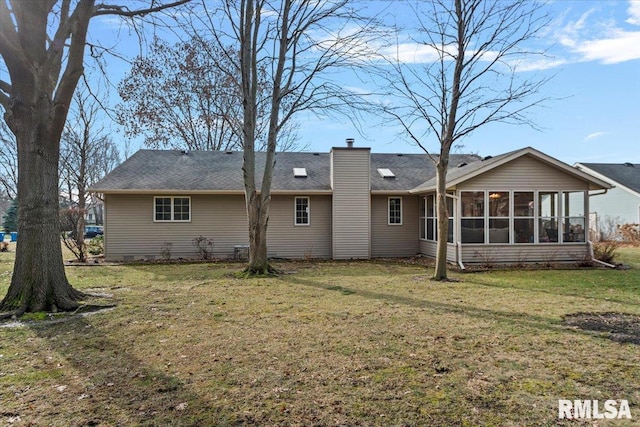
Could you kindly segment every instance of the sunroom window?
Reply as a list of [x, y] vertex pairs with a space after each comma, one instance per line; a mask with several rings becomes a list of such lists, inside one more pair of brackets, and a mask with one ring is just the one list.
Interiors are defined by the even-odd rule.
[[541, 192], [538, 193], [538, 205], [539, 219], [538, 238], [540, 243], [545, 243], [558, 242], [558, 213], [559, 207], [558, 192]]
[[489, 243], [510, 243], [510, 238], [509, 218], [510, 214], [510, 196], [509, 192], [494, 191], [490, 191], [488, 196], [489, 216]]
[[585, 219], [585, 191], [579, 191], [577, 192], [565, 192], [562, 194], [563, 200], [562, 220], [563, 242], [586, 242]]
[[478, 191], [474, 192], [469, 191], [461, 193], [462, 214], [461, 223], [461, 243], [485, 243], [485, 238], [484, 232], [485, 230], [485, 195], [484, 191]]
[[514, 243], [534, 243], [534, 192], [522, 192], [514, 191], [513, 196], [514, 222]]

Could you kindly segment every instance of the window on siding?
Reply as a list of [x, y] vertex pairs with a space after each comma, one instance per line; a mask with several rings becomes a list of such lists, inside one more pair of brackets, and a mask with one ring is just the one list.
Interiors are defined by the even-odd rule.
[[402, 225], [402, 197], [388, 197], [388, 225]]
[[154, 197], [154, 221], [159, 222], [190, 222], [190, 197], [162, 196], [164, 197]]
[[563, 242], [586, 242], [585, 221], [585, 191], [578, 191], [576, 192], [566, 192], [562, 193], [563, 203], [562, 218]]
[[295, 197], [295, 225], [310, 225], [309, 216], [309, 197]]
[[538, 227], [538, 238], [540, 243], [553, 243], [558, 242], [558, 215], [559, 207], [558, 192], [546, 192], [542, 191], [538, 193], [538, 212], [539, 218]]

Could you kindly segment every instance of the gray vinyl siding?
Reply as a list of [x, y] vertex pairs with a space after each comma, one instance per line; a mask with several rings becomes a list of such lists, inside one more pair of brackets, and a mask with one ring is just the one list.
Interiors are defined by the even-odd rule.
[[[268, 228], [268, 253], [270, 257], [289, 258], [331, 258], [331, 195], [324, 196], [309, 196], [309, 225], [294, 225], [294, 216], [295, 196], [273, 196], [270, 208], [270, 216]], [[301, 194], [297, 197], [305, 197], [305, 194]]]
[[371, 253], [372, 257], [408, 257], [416, 255], [419, 251], [419, 198], [416, 196], [392, 196], [402, 198], [402, 225], [388, 225], [388, 200], [389, 196], [376, 195], [371, 197]]
[[589, 188], [587, 183], [537, 159], [529, 156], [523, 156], [469, 180], [458, 186], [459, 189], [487, 190], [491, 191], [503, 189], [522, 190], [585, 190]]
[[462, 245], [462, 256], [464, 264], [488, 264], [486, 265], [509, 263], [556, 263], [579, 262], [588, 258], [589, 254], [588, 244], [543, 244], [485, 245]]
[[[611, 189], [605, 194], [592, 196], [589, 198], [590, 204], [590, 212], [597, 214], [598, 227], [601, 229], [610, 222], [615, 225], [619, 225], [627, 223], [640, 223], [640, 197], [627, 190], [616, 187]], [[595, 193], [602, 193], [601, 191]]]
[[[201, 235], [214, 240], [213, 253], [215, 257], [228, 257], [233, 256], [235, 245], [248, 244], [248, 228], [244, 196], [240, 195], [191, 195], [191, 222], [153, 222], [154, 195], [126, 195], [106, 194], [105, 199], [105, 259], [110, 260], [121, 260], [156, 259], [162, 257], [162, 247], [170, 243], [171, 258], [196, 258], [196, 252], [191, 240]], [[171, 194], [171, 196], [184, 196], [181, 194]]]
[[333, 235], [332, 242], [334, 259], [367, 259], [371, 257], [370, 219], [371, 215], [370, 198], [370, 149], [333, 149], [331, 153], [331, 178], [333, 189], [332, 206]]

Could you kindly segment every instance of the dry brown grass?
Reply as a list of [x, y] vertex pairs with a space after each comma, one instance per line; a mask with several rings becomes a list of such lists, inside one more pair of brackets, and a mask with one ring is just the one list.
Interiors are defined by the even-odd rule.
[[[459, 282], [439, 283], [427, 280], [431, 271], [420, 266], [370, 262], [328, 263], [284, 263], [276, 266], [287, 273], [277, 278], [244, 280], [234, 277], [241, 264], [150, 265], [71, 267], [66, 271], [79, 289], [110, 294], [96, 302], [116, 305], [114, 309], [57, 323], [39, 321], [22, 327], [0, 328], [0, 425], [195, 425], [290, 425], [295, 426], [372, 425], [491, 426], [564, 425], [557, 420], [557, 399], [628, 399], [635, 420], [597, 424], [618, 426], [633, 425], [640, 417], [640, 346], [612, 341], [605, 335], [568, 327], [562, 324], [563, 316], [577, 312], [619, 312], [640, 315], [640, 264], [627, 271], [594, 270], [497, 272], [458, 275]], [[5, 293], [10, 276], [11, 254], [0, 254], [0, 292]], [[627, 249], [622, 255], [634, 263], [639, 257], [638, 249]], [[565, 425], [593, 425], [572, 422]]]

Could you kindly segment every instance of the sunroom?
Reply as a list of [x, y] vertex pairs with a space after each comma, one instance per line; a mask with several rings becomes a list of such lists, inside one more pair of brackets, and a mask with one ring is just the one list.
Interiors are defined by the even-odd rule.
[[[527, 148], [467, 165], [461, 165], [450, 170], [447, 176], [447, 210], [449, 214], [449, 223], [447, 260], [461, 264], [540, 263], [579, 262], [588, 258], [590, 253], [588, 230], [589, 192], [595, 190], [605, 190], [610, 188], [607, 184], [531, 148]], [[427, 256], [435, 256], [437, 233], [437, 211], [435, 203], [435, 178], [412, 191], [420, 195], [420, 251]]]

